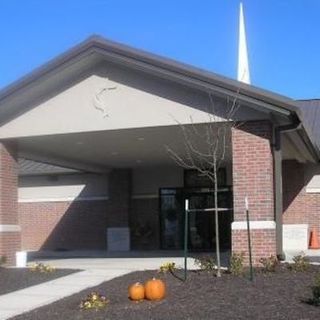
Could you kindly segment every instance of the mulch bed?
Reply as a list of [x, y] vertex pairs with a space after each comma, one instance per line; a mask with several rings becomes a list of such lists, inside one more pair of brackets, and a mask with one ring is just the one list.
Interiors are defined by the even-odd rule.
[[[236, 319], [291, 319], [320, 319], [320, 307], [315, 307], [307, 304], [302, 301], [309, 298], [311, 293], [310, 287], [319, 268], [314, 266], [307, 272], [296, 273], [283, 268], [275, 273], [256, 273], [254, 281], [250, 282], [246, 277], [236, 277], [225, 273], [220, 279], [206, 272], [188, 272], [188, 280], [184, 283], [170, 274], [160, 275], [153, 271], [135, 272], [106, 282], [101, 285], [64, 299], [52, 304], [14, 318], [15, 320], [58, 319], [181, 319], [213, 319], [217, 320]], [[144, 281], [151, 278], [155, 275], [164, 279], [167, 285], [167, 296], [163, 301], [155, 302], [144, 301], [137, 303], [129, 301], [127, 297], [127, 285], [140, 281]], [[79, 303], [89, 293], [94, 290], [106, 295], [110, 302], [106, 309], [97, 311], [93, 310], [79, 311]]]
[[0, 268], [0, 295], [1, 295], [18, 290], [52, 280], [61, 277], [68, 275], [77, 271], [78, 270], [64, 269], [58, 269], [51, 273], [46, 273], [32, 272], [25, 268], [21, 269], [7, 268]]

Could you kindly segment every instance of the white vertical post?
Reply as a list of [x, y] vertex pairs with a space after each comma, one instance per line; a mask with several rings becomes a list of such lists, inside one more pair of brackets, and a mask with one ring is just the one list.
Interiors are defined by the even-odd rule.
[[245, 208], [247, 212], [249, 209], [248, 197], [246, 195], [245, 200]]

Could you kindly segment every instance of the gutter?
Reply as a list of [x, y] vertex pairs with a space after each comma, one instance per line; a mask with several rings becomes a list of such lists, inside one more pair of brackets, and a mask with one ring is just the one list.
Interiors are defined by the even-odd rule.
[[297, 130], [301, 122], [297, 116], [293, 118], [292, 123], [288, 125], [278, 126], [274, 127], [274, 140], [272, 144], [272, 149], [274, 157], [274, 213], [276, 225], [276, 252], [277, 256], [280, 260], [284, 260], [283, 245], [283, 222], [282, 218], [283, 212], [283, 197], [282, 174], [282, 164], [281, 141], [281, 133]]

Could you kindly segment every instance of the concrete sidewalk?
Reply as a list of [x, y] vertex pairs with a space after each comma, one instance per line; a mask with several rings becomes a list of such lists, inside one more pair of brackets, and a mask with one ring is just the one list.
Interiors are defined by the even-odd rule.
[[[183, 267], [184, 263], [184, 257], [155, 257], [151, 258], [147, 257], [148, 258], [75, 258], [53, 259], [42, 259], [37, 261], [54, 266], [58, 268], [65, 268], [89, 270], [109, 270], [126, 269], [130, 272], [133, 271], [150, 270], [154, 270], [158, 269], [163, 263], [170, 262], [175, 262], [177, 266]], [[188, 258], [188, 268], [193, 269], [198, 268], [194, 263], [194, 258]]]
[[4, 320], [32, 310], [37, 308], [54, 302], [63, 298], [79, 292], [83, 290], [100, 284], [103, 282], [125, 274], [134, 270], [124, 269], [112, 269], [104, 270], [98, 269], [96, 270], [88, 270], [82, 271], [44, 283], [6, 294], [0, 296], [0, 320]]
[[[4, 295], [0, 295], [0, 320], [4, 320], [54, 302], [61, 299], [79, 292], [85, 289], [95, 286], [112, 279], [134, 271], [145, 270], [158, 269], [161, 264], [168, 261], [174, 262], [179, 266], [183, 266], [183, 257], [157, 257], [155, 258], [73, 258], [42, 260], [37, 261], [59, 268], [84, 269], [82, 271], [28, 288], [9, 293]], [[194, 259], [188, 257], [188, 268], [193, 269], [197, 268], [194, 263]]]

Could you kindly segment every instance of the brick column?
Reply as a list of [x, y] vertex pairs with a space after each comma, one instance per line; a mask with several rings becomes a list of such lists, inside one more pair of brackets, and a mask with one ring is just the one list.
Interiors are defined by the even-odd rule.
[[273, 159], [271, 146], [272, 132], [272, 125], [267, 121], [253, 121], [232, 129], [233, 176], [234, 210], [234, 221], [232, 224], [232, 248], [233, 252], [244, 252], [247, 260], [248, 256], [247, 230], [246, 226], [245, 205], [245, 198], [247, 195], [249, 202], [250, 223], [253, 254], [253, 260], [256, 265], [261, 257], [268, 257], [276, 254], [276, 225], [274, 219], [274, 202]]
[[21, 240], [20, 228], [18, 218], [18, 205], [17, 201], [18, 185], [18, 168], [16, 158], [16, 153], [15, 146], [10, 143], [1, 143], [0, 146], [0, 255], [7, 257], [7, 264], [11, 265], [15, 264], [15, 253], [20, 250]]
[[110, 212], [108, 212], [108, 227], [129, 227], [129, 216], [131, 197], [131, 169], [115, 169], [110, 172], [109, 177], [108, 189], [109, 189]]

